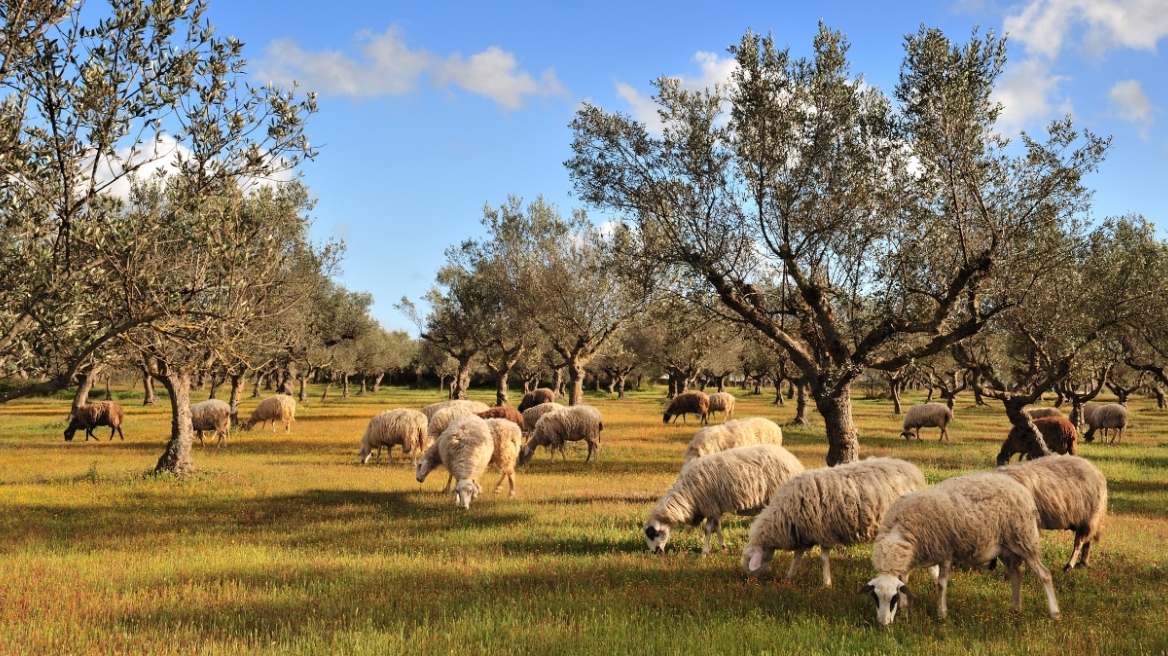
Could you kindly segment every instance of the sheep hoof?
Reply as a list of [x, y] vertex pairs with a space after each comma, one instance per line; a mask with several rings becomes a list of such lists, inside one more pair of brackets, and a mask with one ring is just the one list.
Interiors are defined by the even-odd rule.
[[1052, 614], [1051, 613], [1051, 618], [1053, 621], [1057, 621], [1061, 619], [1061, 614], [1060, 612], [1056, 612]]

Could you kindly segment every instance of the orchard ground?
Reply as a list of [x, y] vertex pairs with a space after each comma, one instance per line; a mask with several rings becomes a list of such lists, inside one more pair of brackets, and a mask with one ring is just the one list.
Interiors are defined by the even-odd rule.
[[[419, 406], [442, 399], [438, 392], [385, 388], [377, 395], [311, 401], [300, 409], [291, 434], [235, 430], [226, 449], [194, 446], [199, 473], [180, 478], [149, 475], [170, 431], [165, 396], [156, 407], [142, 408], [140, 393], [114, 389], [126, 410], [125, 441], [81, 442], [62, 441], [68, 398], [30, 399], [0, 407], [0, 654], [456, 653], [619, 654], [794, 654], [921, 653], [1144, 654], [1168, 652], [1168, 414], [1143, 397], [1132, 401], [1133, 425], [1120, 445], [1080, 445], [1080, 453], [1100, 466], [1109, 479], [1111, 512], [1090, 569], [1062, 572], [1071, 544], [1070, 533], [1043, 533], [1045, 560], [1053, 571], [1063, 618], [1050, 621], [1035, 577], [1025, 574], [1021, 615], [1009, 612], [1009, 586], [1002, 572], [961, 568], [952, 576], [948, 620], [936, 621], [932, 583], [919, 574], [912, 585], [923, 597], [887, 628], [875, 627], [872, 601], [856, 593], [873, 575], [870, 544], [833, 551], [834, 588], [821, 587], [817, 557], [806, 560], [796, 582], [782, 582], [790, 555], [779, 556], [762, 580], [745, 580], [739, 562], [750, 518], [727, 521], [728, 550], [701, 558], [699, 529], [682, 528], [661, 557], [647, 553], [640, 530], [644, 516], [675, 477], [697, 423], [662, 425], [662, 390], [635, 392], [624, 402], [589, 393], [605, 417], [600, 463], [584, 466], [582, 447], [553, 464], [543, 449], [519, 472], [517, 498], [491, 493], [499, 474], [487, 473], [483, 493], [465, 513], [441, 490], [444, 470], [419, 486], [407, 459], [361, 467], [356, 447], [367, 420], [382, 409]], [[889, 400], [865, 400], [857, 388], [855, 410], [863, 454], [902, 457], [920, 466], [931, 482], [991, 466], [1008, 426], [1000, 404], [977, 408], [970, 397], [959, 398], [949, 444], [937, 443], [936, 429], [924, 429], [924, 442], [905, 442]], [[809, 429], [785, 428], [785, 445], [809, 467], [822, 467], [827, 446], [815, 413]], [[770, 406], [773, 397], [738, 391], [737, 417], [766, 416], [784, 424], [795, 408]], [[490, 402], [494, 392], [474, 389], [471, 397]], [[257, 400], [246, 399], [240, 414], [250, 413]]]

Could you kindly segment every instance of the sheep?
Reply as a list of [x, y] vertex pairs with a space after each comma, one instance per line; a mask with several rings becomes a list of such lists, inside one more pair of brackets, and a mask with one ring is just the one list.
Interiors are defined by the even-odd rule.
[[553, 402], [543, 403], [527, 409], [523, 411], [524, 427], [525, 432], [532, 431], [538, 421], [543, 415], [555, 410], [563, 409], [566, 406]]
[[594, 455], [599, 460], [600, 441], [603, 423], [600, 411], [596, 407], [585, 405], [575, 405], [548, 413], [541, 417], [535, 425], [531, 437], [521, 450], [518, 464], [526, 464], [532, 457], [537, 446], [546, 446], [551, 453], [553, 462], [555, 451], [558, 449], [566, 462], [565, 443], [571, 441], [583, 441], [587, 444], [588, 453], [585, 461], [586, 465]]
[[783, 439], [781, 427], [766, 418], [756, 417], [729, 421], [717, 426], [711, 426], [701, 429], [690, 442], [685, 453], [684, 460], [687, 463], [694, 459], [731, 448], [759, 444], [770, 444], [781, 445]]
[[785, 577], [794, 580], [804, 552], [819, 544], [824, 586], [831, 587], [830, 552], [835, 546], [871, 542], [876, 535], [887, 510], [902, 495], [925, 488], [925, 478], [918, 468], [903, 460], [887, 458], [870, 458], [862, 461], [807, 471], [795, 476], [778, 490], [750, 528], [749, 541], [743, 551], [742, 564], [746, 574], [755, 577], [761, 575], [771, 561], [776, 550], [794, 551], [793, 560]]
[[475, 401], [471, 401], [450, 405], [440, 409], [430, 417], [428, 431], [428, 441], [433, 442], [457, 417], [484, 412], [490, 408], [485, 404]]
[[521, 413], [530, 408], [546, 403], [552, 403], [555, 399], [555, 391], [547, 388], [539, 388], [526, 393], [518, 406], [518, 411]]
[[[1057, 453], [1077, 455], [1077, 432], [1071, 422], [1060, 417], [1044, 417], [1033, 420], [1033, 424], [1039, 431], [1050, 450]], [[1042, 457], [1042, 452], [1031, 452], [1033, 444], [1022, 427], [1013, 427], [1009, 433], [1001, 448], [996, 460], [997, 466], [1006, 465], [1014, 454], [1021, 454], [1025, 457], [1035, 458]]]
[[672, 399], [663, 416], [663, 423], [669, 423], [671, 418], [675, 421], [677, 416], [681, 416], [686, 424], [686, 414], [698, 414], [702, 424], [708, 423], [709, 405], [709, 398], [704, 392], [696, 391], [688, 391], [679, 394]]
[[385, 447], [389, 453], [392, 463], [392, 448], [396, 445], [402, 447], [402, 454], [412, 454], [412, 463], [416, 468], [419, 454], [425, 447], [428, 425], [425, 415], [420, 411], [409, 409], [397, 409], [385, 411], [373, 417], [369, 422], [360, 443], [359, 457], [361, 464], [367, 464], [375, 449], [380, 459], [380, 448]]
[[1072, 530], [1075, 535], [1073, 549], [1068, 562], [1064, 567], [1065, 571], [1088, 564], [1091, 544], [1098, 541], [1102, 531], [1102, 524], [1107, 508], [1108, 493], [1106, 480], [1099, 468], [1084, 458], [1072, 456], [1054, 456], [1038, 458], [1024, 463], [1000, 467], [996, 471], [1011, 477], [1030, 491], [1038, 508], [1040, 529], [1049, 530]]
[[456, 479], [454, 491], [456, 505], [467, 510], [473, 498], [479, 494], [481, 489], [477, 481], [490, 462], [495, 450], [494, 440], [487, 421], [470, 414], [455, 419], [421, 458], [416, 469], [416, 479], [422, 484], [437, 462], [445, 465], [449, 473], [447, 485], [443, 492], [449, 491], [450, 479]]
[[469, 404], [473, 404], [486, 405], [479, 402], [463, 399], [453, 399], [435, 403], [423, 407], [420, 411], [426, 416], [429, 421], [438, 411], [448, 407]]
[[913, 436], [915, 430], [915, 437], [920, 441], [919, 429], [925, 427], [937, 427], [941, 429], [939, 440], [949, 441], [948, 437], [947, 426], [953, 418], [953, 414], [946, 404], [940, 403], [926, 403], [912, 406], [907, 412], [903, 421], [903, 429], [901, 434], [906, 440]]
[[205, 446], [203, 435], [204, 431], [213, 431], [218, 437], [217, 447], [222, 447], [229, 436], [231, 420], [231, 408], [227, 402], [217, 399], [209, 399], [191, 406], [190, 405], [192, 427], [199, 439], [201, 446]]
[[494, 449], [489, 464], [498, 468], [503, 475], [493, 489], [496, 494], [506, 480], [509, 485], [508, 497], [513, 497], [515, 493], [515, 468], [523, 441], [521, 426], [508, 419], [502, 418], [489, 418], [485, 420], [492, 434]]
[[110, 401], [104, 401], [97, 403], [82, 405], [71, 415], [69, 424], [64, 433], [64, 441], [72, 441], [75, 433], [79, 429], [84, 428], [87, 442], [91, 437], [95, 440], [100, 440], [93, 433], [94, 428], [108, 425], [111, 429], [110, 440], [112, 441], [115, 431], [124, 442], [124, 435], [121, 428], [124, 418], [124, 410], [118, 403]]
[[485, 419], [501, 418], [516, 424], [519, 428], [521, 432], [526, 429], [523, 415], [515, 409], [509, 407], [501, 406], [490, 408], [484, 412], [474, 413], [479, 417]]
[[1040, 408], [1031, 408], [1026, 410], [1027, 414], [1033, 419], [1049, 417], [1064, 417], [1060, 409], [1055, 407], [1042, 407]]
[[950, 567], [955, 562], [984, 564], [999, 556], [1006, 563], [1012, 586], [1012, 609], [1017, 612], [1021, 606], [1020, 583], [1022, 561], [1036, 574], [1045, 588], [1050, 616], [1058, 620], [1059, 611], [1050, 573], [1042, 562], [1038, 523], [1039, 513], [1033, 497], [1025, 487], [1010, 477], [997, 472], [978, 472], [949, 479], [929, 488], [908, 494], [895, 502], [885, 515], [875, 542], [872, 562], [879, 574], [861, 590], [861, 594], [871, 593], [877, 604], [877, 622], [884, 626], [894, 620], [898, 602], [912, 596], [904, 581], [913, 568], [929, 568], [939, 588], [938, 617], [943, 619], [947, 615], [946, 598]]
[[711, 416], [715, 412], [722, 412], [724, 421], [728, 420], [733, 416], [736, 402], [736, 398], [731, 394], [727, 392], [719, 392], [708, 396], [708, 412]]
[[267, 422], [271, 421], [275, 433], [277, 420], [286, 424], [286, 433], [290, 433], [290, 426], [295, 417], [296, 403], [292, 396], [280, 394], [262, 400], [252, 413], [250, 417], [242, 426], [246, 430], [251, 430], [256, 423], [260, 423], [262, 428], [266, 426]]
[[778, 488], [793, 476], [803, 471], [803, 466], [795, 456], [778, 445], [764, 444], [729, 449], [699, 459], [684, 466], [676, 480], [649, 514], [643, 525], [647, 546], [652, 553], [663, 553], [673, 528], [685, 524], [697, 525], [705, 519], [703, 555], [709, 554], [712, 533], [717, 532], [723, 549], [725, 545], [720, 519], [727, 512], [745, 516], [758, 514]]
[[1088, 415], [1085, 409], [1089, 406], [1084, 406], [1084, 416], [1089, 428], [1083, 437], [1087, 443], [1093, 442], [1095, 430], [1114, 430], [1118, 432], [1112, 434], [1111, 443], [1119, 442], [1128, 424], [1128, 409], [1121, 404], [1109, 404], [1097, 407]]

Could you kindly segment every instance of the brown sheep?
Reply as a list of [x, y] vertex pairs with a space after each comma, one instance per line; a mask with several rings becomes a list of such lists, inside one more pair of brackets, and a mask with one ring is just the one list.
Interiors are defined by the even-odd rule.
[[520, 411], [509, 407], [502, 406], [491, 408], [481, 413], [475, 413], [481, 418], [486, 419], [499, 418], [508, 420], [518, 425], [521, 431], [526, 430], [525, 425], [524, 418]]
[[525, 410], [540, 404], [554, 402], [555, 398], [555, 394], [554, 390], [546, 388], [538, 388], [525, 394], [518, 407], [518, 411], [521, 413]]
[[669, 423], [671, 418], [675, 421], [677, 416], [682, 416], [684, 425], [687, 413], [699, 415], [702, 424], [708, 423], [709, 407], [709, 398], [704, 392], [696, 391], [688, 391], [677, 395], [670, 403], [663, 416], [663, 423]]
[[[1045, 442], [1053, 453], [1077, 455], [1077, 431], [1072, 423], [1062, 417], [1045, 417], [1032, 420], [1042, 435]], [[1029, 453], [1028, 445], [1030, 441], [1025, 438], [1021, 428], [1016, 427], [1011, 430], [1006, 439], [997, 458], [997, 462], [999, 466], [1007, 464], [1014, 454], [1021, 454], [1025, 457], [1031, 458], [1042, 457], [1037, 453]]]
[[93, 428], [101, 426], [107, 426], [111, 427], [110, 441], [116, 432], [124, 442], [124, 435], [121, 428], [124, 418], [124, 410], [118, 403], [109, 401], [83, 405], [71, 416], [69, 425], [64, 432], [64, 441], [72, 441], [76, 431], [81, 428], [85, 429], [87, 442], [90, 438], [100, 440], [93, 433]]

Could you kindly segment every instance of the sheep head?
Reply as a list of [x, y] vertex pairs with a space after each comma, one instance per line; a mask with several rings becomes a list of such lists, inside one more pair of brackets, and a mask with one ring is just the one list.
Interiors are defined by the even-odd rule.
[[456, 505], [463, 509], [469, 509], [471, 502], [477, 495], [479, 491], [478, 485], [473, 480], [461, 480], [455, 486], [453, 490]]
[[529, 444], [526, 444], [521, 447], [518, 459], [518, 465], [526, 465], [532, 458], [534, 454], [534, 447]]
[[744, 571], [748, 576], [757, 577], [762, 574], [772, 561], [775, 549], [771, 548], [766, 548], [753, 544], [748, 544], [743, 551], [742, 565]]
[[914, 596], [904, 583], [901, 578], [895, 575], [885, 573], [874, 579], [861, 589], [860, 594], [871, 594], [877, 605], [877, 621], [882, 627], [891, 624], [895, 617], [899, 605], [905, 597], [910, 597]]
[[671, 530], [671, 526], [656, 520], [648, 520], [643, 529], [645, 535], [647, 547], [652, 553], [659, 554], [664, 553], [665, 547], [669, 539]]

